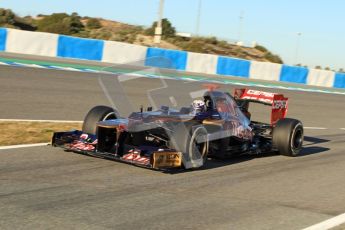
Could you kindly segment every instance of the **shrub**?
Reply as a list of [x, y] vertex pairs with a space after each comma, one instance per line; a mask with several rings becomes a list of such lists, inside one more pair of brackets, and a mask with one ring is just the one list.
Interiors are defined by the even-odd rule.
[[271, 52], [267, 52], [264, 56], [264, 58], [271, 62], [281, 64], [283, 64], [283, 62], [281, 58], [277, 55], [272, 54]]
[[87, 28], [92, 29], [98, 29], [102, 27], [101, 23], [100, 23], [99, 19], [94, 18], [90, 18], [89, 20], [88, 18], [87, 25], [86, 24]]
[[222, 41], [218, 41], [218, 46], [225, 48], [228, 48], [229, 45], [227, 44], [229, 43], [223, 40]]
[[265, 47], [260, 45], [256, 45], [255, 48], [256, 49], [262, 52], [268, 52], [267, 48], [265, 48]]
[[70, 17], [68, 14], [62, 13], [56, 13], [42, 19], [38, 21], [37, 25], [39, 31], [46, 32], [62, 34], [67, 35], [75, 34], [81, 32], [84, 28], [83, 24], [81, 23], [80, 18], [76, 13], [73, 13]]
[[205, 41], [199, 38], [194, 38], [187, 42], [181, 43], [182, 48], [187, 51], [193, 52], [197, 52], [201, 53], [205, 52], [204, 49], [205, 45]]
[[90, 32], [88, 31], [82, 31], [77, 34], [76, 35], [76, 36], [84, 38], [93, 38], [90, 34]]
[[204, 39], [205, 42], [210, 44], [217, 45], [219, 41], [218, 41], [216, 37], [212, 36], [213, 37], [208, 37]]

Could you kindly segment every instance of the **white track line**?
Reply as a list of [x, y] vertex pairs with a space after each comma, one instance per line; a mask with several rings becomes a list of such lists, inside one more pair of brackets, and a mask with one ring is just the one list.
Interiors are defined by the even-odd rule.
[[345, 213], [343, 214], [342, 214], [327, 220], [309, 227], [308, 227], [302, 230], [327, 230], [333, 228], [342, 224], [345, 223]]
[[78, 121], [62, 120], [36, 120], [20, 119], [0, 119], [0, 122], [31, 122], [48, 123], [81, 123], [84, 121]]
[[327, 128], [321, 127], [304, 127], [304, 129], [317, 130], [327, 130]]
[[21, 148], [36, 147], [42, 146], [46, 146], [50, 143], [39, 143], [35, 144], [28, 144], [18, 145], [4, 146], [0, 146], [0, 150], [16, 149]]
[[82, 72], [82, 70], [70, 67], [55, 66], [53, 65], [49, 67], [52, 67], [59, 70], [74, 71], [78, 72]]
[[100, 70], [96, 70], [85, 68], [87, 69], [81, 69], [89, 72], [100, 73]]
[[19, 65], [26, 67], [37, 68], [44, 68], [44, 67], [39, 65], [33, 64], [26, 64], [22, 63], [14, 62], [14, 64]]

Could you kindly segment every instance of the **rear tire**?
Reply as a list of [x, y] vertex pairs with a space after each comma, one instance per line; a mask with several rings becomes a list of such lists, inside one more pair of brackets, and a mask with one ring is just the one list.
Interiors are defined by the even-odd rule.
[[114, 109], [110, 107], [106, 106], [96, 106], [89, 111], [84, 119], [82, 130], [84, 133], [96, 135], [97, 125], [97, 123], [101, 121], [113, 119], [117, 119], [119, 117], [118, 112]]
[[209, 149], [209, 144], [208, 140], [201, 142], [200, 141], [201, 138], [207, 138], [207, 131], [205, 127], [197, 123], [190, 122], [192, 123], [181, 123], [175, 127], [174, 132], [170, 138], [171, 138], [170, 148], [175, 149], [178, 151], [182, 152], [183, 156], [183, 166], [186, 168], [198, 168], [203, 166], [206, 162]]
[[304, 133], [302, 124], [299, 120], [287, 118], [278, 121], [276, 125], [273, 130], [273, 145], [277, 148], [279, 153], [282, 155], [294, 157], [297, 156], [302, 148], [303, 140], [303, 133]]

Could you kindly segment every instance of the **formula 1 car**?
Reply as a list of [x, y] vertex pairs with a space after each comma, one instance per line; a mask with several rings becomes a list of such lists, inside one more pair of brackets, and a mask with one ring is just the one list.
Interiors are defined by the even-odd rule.
[[[293, 157], [298, 155], [302, 147], [303, 139], [303, 126], [301, 122], [295, 119], [285, 118], [288, 107], [288, 99], [281, 94], [268, 93], [249, 89], [236, 89], [233, 96], [226, 92], [217, 91], [215, 87], [210, 87], [208, 91], [204, 94], [203, 99], [196, 102], [197, 107], [184, 107], [179, 110], [175, 110], [166, 106], [154, 111], [149, 107], [145, 112], [143, 108], [138, 112], [134, 112], [127, 118], [121, 118], [116, 110], [106, 106], [96, 106], [89, 111], [84, 120], [82, 131], [55, 132], [52, 139], [52, 146], [61, 147], [66, 150], [98, 157], [116, 160], [144, 167], [162, 170], [174, 168], [197, 168], [203, 166], [209, 158], [224, 158], [246, 154], [260, 154], [270, 152], [276, 152], [280, 154]], [[271, 123], [268, 124], [251, 120], [251, 115], [248, 109], [251, 102], [258, 103], [271, 106]]]

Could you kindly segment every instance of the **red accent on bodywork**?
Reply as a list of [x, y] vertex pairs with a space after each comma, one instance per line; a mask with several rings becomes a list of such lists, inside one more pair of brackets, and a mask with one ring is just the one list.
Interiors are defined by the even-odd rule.
[[280, 94], [276, 94], [274, 97], [272, 105], [271, 122], [272, 125], [274, 125], [281, 119], [286, 117], [288, 108], [288, 98], [286, 98], [282, 95]]
[[86, 143], [82, 141], [76, 140], [74, 142], [70, 144], [66, 144], [66, 147], [72, 150], [77, 150], [90, 151], [94, 151], [95, 149], [95, 144], [93, 143]]
[[271, 124], [274, 125], [281, 119], [286, 117], [287, 112], [288, 108], [288, 98], [284, 97], [284, 95], [283, 94], [279, 94], [273, 93], [254, 90], [248, 89], [235, 89], [234, 96], [235, 99], [246, 100], [250, 102], [254, 102], [263, 104], [268, 105], [270, 105], [272, 109], [271, 116]]
[[220, 85], [216, 84], [212, 84], [208, 83], [210, 84], [203, 84], [203, 88], [204, 87], [210, 92], [214, 91], [219, 88], [220, 88]]
[[126, 124], [119, 124], [117, 127], [118, 131], [121, 132], [127, 131], [128, 128]]
[[130, 150], [127, 154], [123, 155], [122, 159], [128, 161], [130, 161], [137, 164], [149, 165], [150, 163], [150, 157], [140, 156], [140, 150]]

